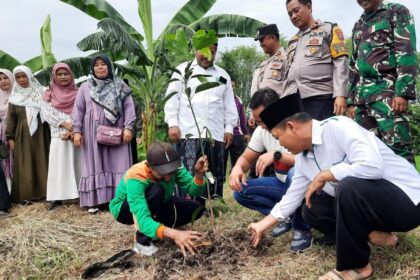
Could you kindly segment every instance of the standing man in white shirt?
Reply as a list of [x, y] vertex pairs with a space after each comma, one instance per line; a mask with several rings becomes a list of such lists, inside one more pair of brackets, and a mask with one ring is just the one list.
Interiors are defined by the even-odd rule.
[[336, 268], [318, 279], [368, 279], [374, 272], [369, 261], [370, 249], [368, 242], [380, 246], [396, 246], [398, 239], [392, 232], [405, 232], [415, 228], [420, 224], [420, 175], [408, 161], [397, 155], [377, 137], [348, 118], [341, 116], [333, 117], [321, 122], [313, 119], [306, 113], [302, 113], [299, 107], [295, 105], [300, 97], [296, 95], [290, 95], [267, 107], [260, 115], [265, 124], [270, 128], [273, 136], [280, 140], [283, 146], [296, 155], [295, 172], [291, 185], [283, 198], [273, 209], [270, 214], [260, 222], [250, 224], [249, 228], [252, 232], [253, 245], [257, 246], [266, 230], [280, 220], [286, 219], [299, 205], [304, 197], [307, 203], [303, 208], [303, 216], [305, 221], [324, 234], [334, 235], [336, 239]]
[[[195, 89], [202, 83], [196, 78], [190, 79], [186, 87], [179, 73], [175, 72], [171, 79], [178, 79], [168, 85], [167, 94], [174, 92], [178, 92], [168, 100], [164, 108], [165, 116], [165, 120], [169, 128], [168, 133], [172, 142], [176, 144], [177, 151], [180, 155], [185, 166], [190, 173], [193, 174], [196, 160], [200, 152], [200, 148], [199, 137], [185, 90], [187, 87], [191, 87], [192, 102], [192, 106], [200, 128], [203, 131], [204, 126], [209, 129], [214, 140], [214, 145], [204, 139], [205, 152], [209, 159], [209, 170], [212, 172], [215, 179], [215, 183], [211, 185], [211, 195], [223, 197], [224, 159], [224, 150], [229, 147], [233, 139], [233, 129], [236, 125], [238, 120], [238, 115], [235, 102], [230, 78], [226, 71], [214, 64], [215, 57], [217, 50], [217, 44], [210, 46], [212, 56], [210, 61], [199, 51], [196, 52], [196, 58], [192, 65], [193, 67], [193, 75], [204, 74], [209, 76], [207, 81], [216, 81], [220, 82], [220, 86], [200, 92], [195, 95]], [[187, 62], [178, 65], [177, 69], [183, 76]], [[200, 137], [205, 138], [205, 132]]]

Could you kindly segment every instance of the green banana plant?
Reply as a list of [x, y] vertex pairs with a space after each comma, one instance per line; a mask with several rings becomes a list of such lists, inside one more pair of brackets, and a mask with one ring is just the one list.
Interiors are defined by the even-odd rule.
[[52, 40], [51, 29], [51, 19], [48, 14], [40, 30], [41, 48], [42, 54], [22, 63], [17, 59], [6, 53], [0, 50], [0, 65], [5, 68], [11, 70], [15, 67], [22, 64], [28, 66], [34, 73], [42, 69], [50, 66], [56, 62], [56, 60], [52, 52], [51, 44]]
[[[257, 28], [263, 26], [263, 22], [245, 16], [224, 14], [205, 17], [206, 14], [218, 0], [189, 0], [178, 10], [158, 37], [154, 37], [153, 32], [153, 22], [151, 0], [137, 0], [138, 6], [138, 12], [144, 35], [140, 34], [135, 27], [127, 23], [118, 11], [105, 0], [59, 0], [70, 5], [98, 20], [98, 31], [82, 39], [78, 44], [78, 48], [83, 51], [105, 51], [110, 54], [122, 54], [124, 62], [128, 66], [135, 70], [136, 74], [126, 72], [125, 77], [130, 81], [130, 85], [142, 104], [142, 142], [141, 153], [144, 154], [150, 144], [157, 140], [157, 135], [162, 135], [160, 129], [165, 129], [163, 125], [157, 122], [158, 113], [162, 111], [164, 103], [165, 90], [170, 80], [170, 69], [175, 67], [172, 60], [168, 58], [168, 52], [165, 46], [165, 36], [174, 33], [181, 27], [190, 40], [196, 31], [202, 29], [214, 29], [220, 37], [229, 36], [250, 37], [254, 36]], [[185, 57], [190, 60], [193, 57]], [[114, 64], [119, 61], [114, 60]]]

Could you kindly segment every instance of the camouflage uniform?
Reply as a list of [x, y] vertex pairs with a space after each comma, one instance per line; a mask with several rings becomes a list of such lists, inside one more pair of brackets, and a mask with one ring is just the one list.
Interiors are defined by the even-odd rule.
[[366, 129], [372, 130], [397, 154], [404, 157], [409, 161], [414, 162], [411, 144], [412, 142], [409, 127], [409, 121], [407, 113], [393, 113], [392, 108], [393, 97], [403, 97], [409, 100], [415, 99], [416, 55], [416, 42], [414, 20], [407, 8], [402, 5], [384, 1], [375, 13], [364, 13], [354, 27], [352, 36], [353, 50], [350, 62], [349, 91], [348, 105], [356, 105], [355, 120]]

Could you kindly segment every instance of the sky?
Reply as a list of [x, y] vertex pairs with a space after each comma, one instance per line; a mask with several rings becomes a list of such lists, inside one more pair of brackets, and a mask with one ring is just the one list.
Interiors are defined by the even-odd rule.
[[[96, 31], [97, 27], [97, 20], [92, 18], [73, 7], [58, 0], [0, 0], [1, 5], [0, 28], [0, 49], [21, 61], [25, 61], [41, 54], [39, 30], [48, 14], [51, 16], [52, 39], [52, 46], [53, 52], [58, 60], [78, 56], [84, 56], [83, 52], [77, 50], [77, 43], [86, 36]], [[267, 23], [276, 23], [281, 33], [288, 39], [298, 31], [292, 24], [288, 17], [284, 0], [219, 0], [206, 15], [229, 13], [238, 14], [254, 18]], [[358, 5], [356, 0], [312, 0], [314, 18], [337, 23], [341, 26], [346, 37], [350, 37], [352, 28], [356, 20], [360, 17], [362, 10]], [[174, 15], [187, 1], [183, 0], [152, 0], [152, 7], [154, 38], [156, 38]], [[141, 23], [137, 13], [137, 0], [107, 0], [111, 5], [133, 26], [142, 33]], [[227, 50], [239, 45], [258, 46], [252, 38], [226, 38], [219, 41], [219, 50]], [[420, 0], [400, 0], [399, 3], [404, 4], [414, 15], [416, 22], [416, 31], [420, 30]], [[420, 50], [420, 37], [417, 41], [417, 49]]]

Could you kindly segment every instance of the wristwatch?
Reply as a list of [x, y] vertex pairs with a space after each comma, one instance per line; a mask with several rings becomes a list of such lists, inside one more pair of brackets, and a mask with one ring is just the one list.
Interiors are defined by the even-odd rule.
[[278, 161], [281, 160], [282, 156], [282, 155], [281, 151], [275, 151], [274, 154], [274, 161]]

